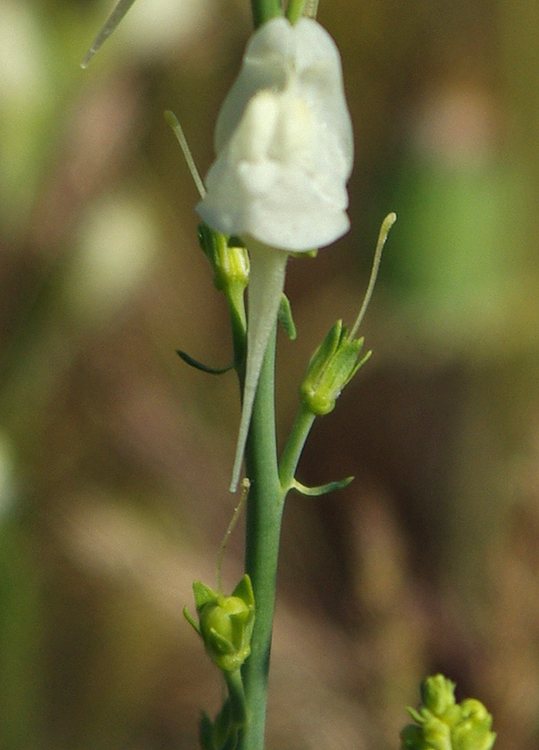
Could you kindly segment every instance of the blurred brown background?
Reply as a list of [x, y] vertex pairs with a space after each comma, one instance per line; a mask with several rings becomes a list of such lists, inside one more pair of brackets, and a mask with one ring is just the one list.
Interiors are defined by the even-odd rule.
[[[392, 209], [398, 214], [364, 332], [375, 355], [329, 416], [318, 421], [301, 465], [300, 479], [312, 485], [355, 473], [356, 481], [344, 492], [318, 500], [290, 497], [284, 530], [269, 723], [268, 750], [388, 750], [397, 746], [405, 705], [416, 702], [419, 678], [440, 669], [458, 682], [459, 696], [476, 695], [494, 712], [499, 750], [536, 750], [539, 745], [539, 402], [537, 389], [539, 285], [537, 250], [539, 231], [539, 7], [536, 2], [322, 1], [319, 15], [341, 47], [358, 153], [350, 188], [353, 230], [315, 261], [291, 262], [288, 283], [300, 340], [280, 342], [279, 417], [283, 435], [293, 418], [299, 381], [309, 354], [337, 317], [352, 323], [364, 290], [379, 222]], [[85, 73], [77, 65], [110, 7], [106, 0], [1, 0], [0, 19], [0, 746], [4, 750], [192, 750], [200, 707], [215, 712], [220, 698], [219, 678], [180, 613], [196, 577], [213, 584], [216, 551], [235, 504], [226, 490], [239, 414], [234, 378], [205, 376], [181, 364], [174, 352], [178, 346], [213, 365], [225, 365], [231, 352], [225, 310], [196, 241], [195, 189], [162, 112], [168, 107], [177, 112], [203, 174], [212, 160], [212, 124], [239, 62], [250, 25], [246, 3], [205, 0], [140, 0]], [[231, 540], [223, 571], [230, 587], [242, 573], [240, 529]]]

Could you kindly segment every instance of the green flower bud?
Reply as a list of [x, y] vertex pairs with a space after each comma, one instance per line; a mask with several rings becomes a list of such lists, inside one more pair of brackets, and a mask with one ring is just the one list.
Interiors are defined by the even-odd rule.
[[460, 704], [461, 712], [460, 721], [453, 727], [452, 732], [453, 746], [454, 750], [489, 750], [493, 747], [496, 736], [491, 730], [492, 722], [492, 718], [482, 703], [474, 699], [467, 699]]
[[243, 289], [247, 286], [249, 278], [249, 259], [247, 251], [240, 241], [210, 229], [206, 224], [201, 224], [198, 228], [198, 237], [201, 248], [208, 259], [214, 271], [214, 284], [218, 290], [225, 291], [234, 285]]
[[437, 675], [429, 677], [422, 682], [420, 692], [423, 706], [436, 716], [440, 717], [444, 715], [450, 707], [455, 706], [455, 698], [454, 693], [455, 687], [455, 683], [438, 673]]
[[360, 355], [363, 347], [364, 339], [350, 339], [347, 330], [340, 320], [335, 323], [313, 355], [309, 363], [306, 375], [300, 387], [300, 391], [303, 402], [314, 415], [324, 415], [329, 413], [334, 409], [336, 400], [344, 388], [370, 356], [370, 350], [360, 360]]
[[185, 609], [184, 612], [186, 618], [202, 638], [206, 651], [214, 663], [224, 672], [233, 672], [240, 668], [250, 654], [250, 643], [254, 621], [254, 596], [249, 576], [245, 575], [230, 596], [226, 596], [197, 581], [193, 585], [194, 596], [198, 617], [197, 624]]
[[482, 703], [475, 699], [467, 699], [457, 704], [454, 696], [455, 684], [440, 674], [427, 678], [421, 685], [422, 704], [418, 710], [409, 708], [408, 712], [417, 724], [405, 727], [401, 733], [401, 750], [491, 750], [497, 737], [491, 730], [492, 718]]

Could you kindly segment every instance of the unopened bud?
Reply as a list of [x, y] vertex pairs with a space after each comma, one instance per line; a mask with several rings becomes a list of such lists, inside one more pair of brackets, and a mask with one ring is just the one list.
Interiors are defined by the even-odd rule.
[[322, 343], [314, 353], [309, 363], [306, 375], [301, 385], [300, 390], [303, 402], [312, 413], [318, 415], [324, 415], [329, 413], [334, 409], [336, 400], [344, 388], [370, 356], [370, 351], [360, 358], [363, 347], [364, 339], [350, 339], [347, 330], [339, 319], [330, 330]]
[[210, 263], [214, 272], [214, 284], [218, 290], [225, 291], [232, 286], [238, 286], [243, 289], [247, 286], [249, 278], [249, 257], [246, 249], [239, 241], [211, 229], [206, 224], [201, 224], [198, 229], [199, 244]]
[[401, 733], [401, 750], [491, 750], [497, 735], [491, 731], [492, 718], [483, 704], [475, 699], [467, 699], [457, 704], [454, 696], [455, 684], [442, 675], [436, 675], [426, 679], [421, 686], [422, 705], [417, 709], [407, 709], [417, 724], [405, 727]]
[[422, 682], [420, 692], [423, 706], [436, 716], [443, 716], [451, 706], [455, 706], [455, 698], [454, 693], [456, 684], [439, 673], [426, 679]]
[[223, 671], [232, 672], [240, 668], [250, 654], [250, 643], [254, 621], [254, 595], [249, 577], [245, 575], [230, 596], [226, 596], [197, 581], [193, 585], [194, 596], [198, 617], [197, 624], [185, 609], [184, 612], [186, 618], [202, 638], [206, 651], [214, 663]]

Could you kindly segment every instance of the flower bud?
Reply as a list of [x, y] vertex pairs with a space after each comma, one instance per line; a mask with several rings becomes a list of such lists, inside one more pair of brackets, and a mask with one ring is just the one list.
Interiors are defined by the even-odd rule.
[[491, 731], [492, 718], [482, 703], [475, 699], [467, 699], [457, 704], [454, 696], [455, 684], [442, 675], [436, 675], [426, 679], [421, 685], [421, 695], [423, 703], [418, 710], [407, 709], [417, 724], [405, 727], [401, 733], [401, 750], [491, 750], [497, 735]]
[[363, 348], [364, 339], [350, 339], [347, 330], [339, 319], [330, 330], [322, 343], [314, 353], [309, 363], [306, 375], [300, 387], [301, 397], [308, 410], [317, 415], [324, 415], [329, 413], [334, 409], [336, 400], [344, 388], [370, 356], [370, 350], [360, 360], [360, 355]]
[[460, 720], [455, 726], [452, 731], [453, 745], [454, 750], [490, 750], [494, 743], [496, 735], [491, 730], [492, 722], [492, 718], [482, 703], [474, 699], [467, 699], [460, 704], [461, 712]]
[[201, 224], [198, 229], [198, 237], [201, 248], [208, 259], [214, 272], [214, 284], [218, 290], [225, 291], [231, 287], [238, 286], [242, 289], [246, 288], [249, 278], [249, 258], [246, 248], [238, 241], [211, 229], [206, 224]]
[[202, 638], [206, 651], [214, 663], [224, 672], [233, 672], [240, 668], [250, 654], [250, 643], [254, 621], [254, 596], [249, 576], [245, 575], [230, 596], [226, 596], [197, 581], [193, 585], [194, 596], [198, 617], [197, 624], [185, 609], [183, 614]]
[[455, 705], [455, 698], [454, 693], [455, 687], [455, 683], [438, 673], [437, 675], [429, 677], [422, 682], [420, 692], [423, 706], [436, 716], [441, 716], [445, 714], [448, 708]]

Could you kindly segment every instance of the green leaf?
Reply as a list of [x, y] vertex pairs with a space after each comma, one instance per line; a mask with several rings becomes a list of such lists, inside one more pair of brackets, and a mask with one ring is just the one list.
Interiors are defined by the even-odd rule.
[[234, 363], [222, 368], [217, 368], [211, 367], [195, 359], [185, 352], [186, 351], [178, 350], [176, 352], [181, 359], [187, 364], [192, 367], [207, 374], [218, 375], [224, 374], [233, 369], [235, 365]]
[[292, 489], [294, 489], [301, 494], [310, 497], [317, 497], [345, 488], [355, 479], [351, 476], [340, 480], [334, 481], [320, 486], [312, 487], [308, 487], [302, 484], [296, 479], [293, 480]]
[[292, 313], [290, 302], [287, 296], [283, 292], [281, 299], [278, 314], [278, 318], [279, 322], [283, 327], [289, 339], [293, 341], [297, 339], [297, 332]]

